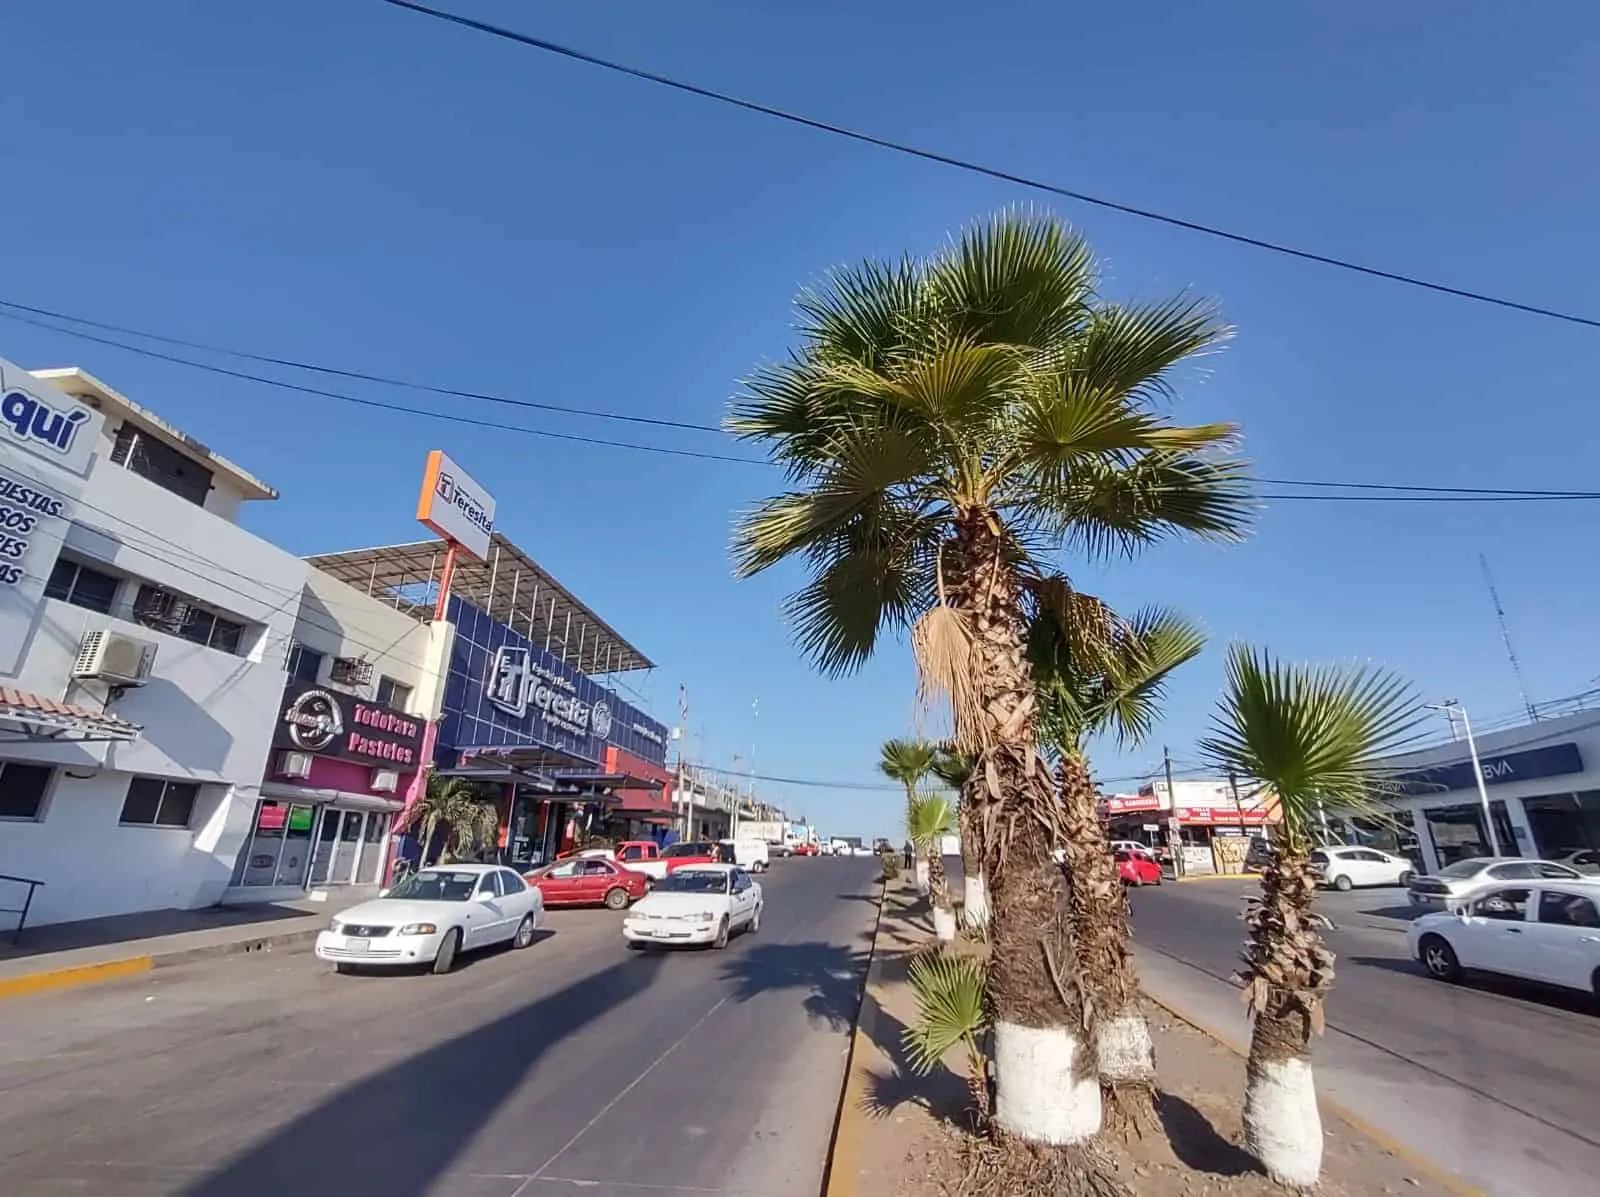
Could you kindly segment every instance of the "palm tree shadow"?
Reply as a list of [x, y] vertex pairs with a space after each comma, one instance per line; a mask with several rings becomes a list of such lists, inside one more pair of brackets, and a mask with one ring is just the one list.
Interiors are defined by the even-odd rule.
[[1246, 1151], [1220, 1134], [1202, 1112], [1184, 1099], [1173, 1094], [1163, 1092], [1156, 1095], [1156, 1108], [1158, 1117], [1174, 1155], [1189, 1168], [1223, 1177], [1237, 1177], [1258, 1174], [1262, 1171], [1256, 1160]]

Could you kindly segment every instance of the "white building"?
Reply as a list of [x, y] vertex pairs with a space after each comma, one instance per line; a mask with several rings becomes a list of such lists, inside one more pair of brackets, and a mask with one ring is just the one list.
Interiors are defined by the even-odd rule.
[[[448, 636], [389, 611], [379, 602], [331, 580], [312, 579], [309, 565], [233, 524], [240, 503], [277, 498], [273, 489], [78, 369], [28, 372], [0, 362], [0, 875], [43, 882], [32, 897], [29, 925], [165, 908], [196, 908], [223, 901], [258, 824], [263, 785], [273, 786], [275, 730], [283, 723], [288, 655], [297, 641], [351, 658], [370, 657], [359, 644], [393, 645], [368, 684], [412, 687], [396, 703], [428, 719], [440, 697], [426, 665]], [[0, 928], [13, 927], [27, 884], [0, 879]], [[321, 810], [339, 801], [334, 790], [310, 796], [313, 839], [322, 833]]]

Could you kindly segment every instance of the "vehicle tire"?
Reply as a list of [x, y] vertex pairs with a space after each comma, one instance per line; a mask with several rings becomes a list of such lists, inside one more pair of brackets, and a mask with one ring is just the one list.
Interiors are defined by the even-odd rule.
[[604, 899], [604, 905], [610, 910], [625, 910], [629, 905], [629, 897], [625, 888], [615, 887], [606, 892]]
[[728, 946], [730, 935], [730, 924], [728, 916], [724, 916], [719, 923], [716, 937], [712, 944], [713, 948], [719, 950], [724, 949]]
[[1414, 871], [1407, 870], [1401, 873], [1396, 884], [1407, 889], [1414, 878]]
[[448, 974], [455, 964], [461, 942], [462, 934], [458, 927], [449, 931], [441, 942], [431, 966], [432, 972], [436, 975]]
[[538, 920], [531, 913], [526, 915], [517, 928], [511, 942], [512, 948], [516, 950], [527, 949], [532, 943]]
[[753, 934], [759, 932], [763, 904], [757, 903], [747, 927], [748, 933]]
[[1353, 887], [1353, 883], [1348, 874], [1341, 874], [1336, 876], [1333, 882], [1334, 888], [1341, 892], [1348, 892]]
[[1419, 944], [1419, 952], [1423, 964], [1429, 975], [1439, 980], [1450, 982], [1458, 981], [1463, 973], [1456, 955], [1449, 943], [1441, 936], [1430, 934], [1423, 937]]

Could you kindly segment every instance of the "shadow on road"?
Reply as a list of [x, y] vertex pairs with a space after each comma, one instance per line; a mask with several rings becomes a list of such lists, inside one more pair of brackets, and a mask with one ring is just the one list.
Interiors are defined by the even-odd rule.
[[[1491, 994], [1568, 1012], [1592, 1016], [1600, 1011], [1600, 1002], [1581, 992], [1492, 974], [1468, 972], [1464, 980], [1455, 984], [1457, 988]], [[1419, 962], [1407, 959], [1353, 955], [1345, 958], [1350, 963], [1421, 978], [1436, 984]]]
[[[187, 1197], [341, 1197], [354, 1193], [402, 1197], [426, 1194], [552, 1046], [645, 990], [659, 973], [661, 958], [646, 956], [625, 959], [507, 1015], [417, 1053], [346, 1089], [290, 1121], [257, 1145], [183, 1191]], [[396, 1024], [393, 1032], [402, 1039], [410, 1029]]]
[[[482, 962], [502, 956], [514, 951], [510, 943], [507, 942], [471, 951], [458, 956], [452, 971], [458, 973], [469, 969]], [[392, 984], [398, 970], [391, 966], [368, 967], [351, 962], [345, 973], [353, 981], [360, 980], [387, 981]], [[554, 937], [558, 933], [546, 928], [541, 928], [535, 931], [528, 950]], [[431, 972], [431, 963], [422, 963], [410, 970], [415, 976]]]

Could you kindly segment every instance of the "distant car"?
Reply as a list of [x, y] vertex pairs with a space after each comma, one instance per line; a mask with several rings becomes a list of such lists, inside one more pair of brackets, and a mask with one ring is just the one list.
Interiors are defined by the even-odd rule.
[[1120, 850], [1113, 853], [1121, 879], [1126, 885], [1141, 886], [1149, 884], [1161, 885], [1164, 881], [1161, 867], [1155, 859], [1143, 851], [1132, 852]]
[[1408, 884], [1408, 899], [1413, 906], [1447, 908], [1473, 898], [1477, 892], [1497, 883], [1520, 881], [1581, 879], [1582, 873], [1556, 862], [1509, 857], [1479, 857], [1460, 860], [1433, 874], [1413, 878]]
[[725, 860], [753, 873], [764, 872], [770, 867], [770, 851], [765, 841], [751, 838], [741, 838], [737, 840], [725, 840], [719, 841]]
[[1320, 883], [1344, 892], [1359, 886], [1407, 886], [1415, 874], [1414, 865], [1407, 858], [1365, 846], [1355, 845], [1332, 845], [1313, 850], [1310, 855], [1310, 864]]
[[425, 868], [411, 874], [378, 898], [341, 911], [315, 940], [315, 957], [333, 963], [340, 973], [358, 966], [401, 966], [429, 963], [436, 974], [449, 973], [460, 954], [507, 941], [518, 950], [531, 944], [545, 906], [541, 894], [513, 870], [495, 865], [466, 864]]
[[643, 873], [625, 867], [612, 860], [599, 857], [582, 857], [559, 862], [527, 874], [525, 879], [539, 890], [546, 906], [604, 905], [615, 910], [625, 909], [648, 892], [650, 879]]
[[879, 854], [873, 850], [862, 845], [855, 845], [850, 848], [850, 855], [854, 857], [869, 857]]
[[732, 933], [741, 929], [751, 933], [758, 932], [765, 902], [762, 887], [748, 873], [734, 865], [695, 865], [677, 869], [657, 884], [651, 894], [633, 907], [623, 921], [623, 935], [630, 948], [682, 944], [726, 947]]
[[1276, 851], [1264, 836], [1251, 836], [1244, 860], [1245, 871], [1261, 872], [1276, 860]]
[[1592, 849], [1581, 849], [1554, 856], [1554, 861], [1586, 875], [1600, 875], [1600, 850]]
[[1465, 970], [1480, 970], [1586, 992], [1600, 999], [1600, 882], [1588, 878], [1577, 880], [1542, 879], [1514, 885], [1492, 884], [1455, 912], [1427, 913], [1413, 920], [1407, 932], [1410, 949], [1432, 977], [1446, 981], [1459, 980]]
[[1151, 847], [1141, 841], [1114, 840], [1108, 845], [1113, 852], [1122, 851], [1142, 854], [1153, 857], [1155, 853]]
[[794, 855], [799, 856], [815, 857], [820, 855], [820, 849], [818, 843], [811, 841], [798, 841], [793, 846]]

